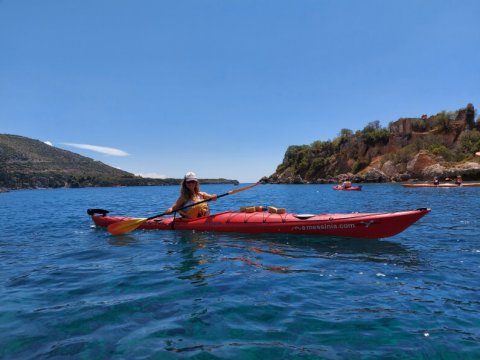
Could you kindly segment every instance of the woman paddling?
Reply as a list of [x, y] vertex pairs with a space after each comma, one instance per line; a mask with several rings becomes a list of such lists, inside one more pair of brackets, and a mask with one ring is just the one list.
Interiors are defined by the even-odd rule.
[[[217, 200], [217, 194], [212, 195], [205, 192], [200, 192], [198, 180], [195, 173], [191, 172], [187, 172], [181, 184], [181, 190], [180, 195], [176, 202], [171, 207], [166, 210], [166, 213], [171, 213], [183, 207], [205, 200]], [[189, 218], [191, 219], [209, 215], [209, 210], [207, 202], [202, 203], [179, 211], [182, 217]]]
[[349, 178], [346, 178], [343, 182], [341, 186], [343, 187], [341, 188], [347, 189], [352, 187], [352, 183]]
[[455, 183], [457, 186], [461, 186], [463, 184], [463, 180], [461, 176], [459, 175], [458, 174], [455, 180]]

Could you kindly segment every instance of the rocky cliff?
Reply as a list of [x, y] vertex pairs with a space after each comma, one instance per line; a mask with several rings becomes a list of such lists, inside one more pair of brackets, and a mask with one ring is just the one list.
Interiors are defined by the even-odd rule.
[[287, 149], [283, 161], [277, 168], [276, 172], [263, 180], [273, 183], [322, 183], [337, 182], [348, 177], [357, 182], [383, 182], [417, 180], [431, 180], [434, 176], [449, 177], [460, 174], [467, 180], [480, 180], [480, 157], [474, 154], [480, 150], [480, 121], [475, 119], [475, 109], [471, 103], [464, 108], [451, 112], [443, 111], [432, 116], [423, 115], [417, 118], [402, 118], [389, 124], [388, 128], [382, 128], [378, 121], [371, 122], [361, 131], [354, 132], [348, 129], [342, 129], [338, 137], [331, 141], [316, 141], [309, 145], [293, 145]]

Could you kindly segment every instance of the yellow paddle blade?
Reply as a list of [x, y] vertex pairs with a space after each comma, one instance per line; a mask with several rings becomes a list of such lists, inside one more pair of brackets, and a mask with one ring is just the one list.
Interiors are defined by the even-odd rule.
[[124, 234], [134, 230], [140, 226], [145, 222], [148, 220], [145, 218], [138, 218], [136, 219], [131, 219], [125, 220], [111, 224], [107, 227], [108, 230], [111, 234], [116, 235]]

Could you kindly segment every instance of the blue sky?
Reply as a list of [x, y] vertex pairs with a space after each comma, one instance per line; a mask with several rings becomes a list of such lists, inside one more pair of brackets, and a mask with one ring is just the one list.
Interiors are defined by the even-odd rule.
[[400, 118], [456, 110], [470, 103], [480, 107], [480, 28], [479, 24], [480, 0], [255, 0], [0, 0], [0, 133], [16, 134], [38, 139], [136, 174], [181, 178], [186, 171], [195, 171], [199, 177], [226, 177], [250, 183], [275, 171], [289, 145], [299, 145], [336, 138], [342, 128], [361, 130], [371, 121], [379, 120], [383, 127]]

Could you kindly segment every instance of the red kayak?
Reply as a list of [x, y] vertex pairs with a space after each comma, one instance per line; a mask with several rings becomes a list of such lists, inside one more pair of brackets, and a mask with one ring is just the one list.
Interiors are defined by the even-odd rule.
[[454, 183], [443, 183], [436, 185], [432, 183], [413, 183], [411, 184], [403, 184], [400, 186], [407, 188], [455, 188], [476, 187], [480, 187], [480, 183], [463, 183], [459, 185], [458, 185]]
[[[229, 211], [195, 219], [185, 219], [170, 217], [161, 217], [146, 221], [140, 225], [138, 229], [165, 230], [190, 230], [216, 232], [263, 233], [276, 233], [363, 238], [383, 238], [393, 236], [401, 232], [431, 211], [431, 209], [420, 208], [415, 210], [390, 212], [331, 214], [295, 214], [291, 213], [279, 214], [262, 211], [250, 213]], [[108, 211], [100, 209], [89, 209], [88, 213], [97, 227], [106, 227], [111, 224], [137, 218], [107, 215]]]
[[363, 186], [353, 187], [354, 186], [346, 188], [340, 185], [338, 185], [333, 187], [334, 190], [349, 191], [361, 191]]

